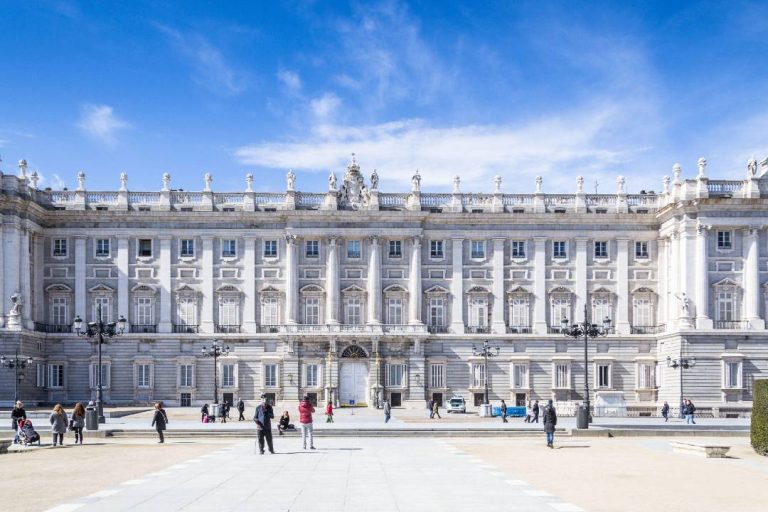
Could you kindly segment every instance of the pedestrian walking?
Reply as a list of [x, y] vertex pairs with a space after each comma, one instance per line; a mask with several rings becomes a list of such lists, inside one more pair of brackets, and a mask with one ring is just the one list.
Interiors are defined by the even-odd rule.
[[239, 413], [239, 416], [238, 421], [242, 421], [245, 420], [244, 414], [245, 408], [245, 404], [241, 397], [238, 401], [237, 405], [237, 409]]
[[278, 429], [279, 435], [282, 436], [285, 431], [295, 429], [294, 425], [290, 423], [290, 418], [289, 413], [286, 409], [283, 413], [280, 419], [279, 418]]
[[18, 425], [20, 420], [26, 421], [27, 417], [25, 409], [23, 404], [21, 401], [17, 401], [13, 410], [12, 409], [11, 418], [12, 427], [14, 431], [14, 437], [13, 444], [19, 443], [19, 436]]
[[665, 422], [669, 421], [668, 420], [669, 412], [670, 407], [667, 401], [665, 401], [661, 410], [662, 417], [663, 417]]
[[225, 410], [225, 415], [227, 419], [231, 419], [230, 414], [231, 404], [227, 401], [224, 402]]
[[500, 406], [501, 411], [501, 415], [503, 422], [504, 423], [508, 423], [507, 416], [507, 406], [504, 400], [502, 398], [501, 403], [501, 408]]
[[333, 406], [331, 401], [329, 400], [327, 403], [325, 412], [326, 416], [326, 423], [334, 423], [333, 412]]
[[302, 433], [303, 448], [307, 450], [307, 436], [309, 440], [310, 449], [314, 450], [315, 449], [313, 441], [313, 419], [312, 414], [316, 411], [310, 401], [309, 396], [305, 395], [298, 407], [300, 416], [300, 425]]
[[151, 426], [155, 427], [159, 437], [158, 443], [164, 443], [164, 432], [168, 423], [168, 419], [165, 411], [162, 406], [162, 402], [155, 402], [155, 410]]
[[533, 405], [532, 412], [533, 410], [533, 418], [532, 422], [538, 423], [539, 421], [539, 415], [540, 409], [538, 400], [536, 400]]
[[431, 398], [427, 400], [427, 414], [429, 419], [433, 419], [434, 417], [433, 409], [434, 405], [434, 400]]
[[439, 413], [439, 404], [437, 400], [433, 400], [432, 411], [432, 415], [434, 419], [435, 415], [438, 419], [442, 419]]
[[64, 433], [66, 432], [68, 422], [66, 413], [60, 404], [56, 404], [53, 409], [49, 419], [53, 437], [53, 447], [57, 446], [57, 442], [58, 440], [58, 445], [63, 446]]
[[[385, 399], [383, 402], [383, 410], [385, 417], [385, 423], [389, 423], [388, 422], [391, 418], [391, 406], [388, 400]], [[434, 412], [434, 407], [433, 410]]]
[[526, 405], [526, 414], [524, 422], [529, 424], [532, 420], [532, 413], [533, 415], [532, 408], [532, 402], [529, 400]]
[[70, 422], [71, 429], [74, 433], [75, 437], [75, 444], [82, 444], [83, 440], [83, 430], [85, 426], [85, 407], [79, 402], [75, 404]]
[[209, 407], [207, 403], [202, 406], [200, 411], [201, 413], [201, 422], [206, 423], [210, 422], [209, 421]]
[[260, 454], [264, 454], [265, 450], [265, 440], [270, 453], [274, 455], [273, 441], [271, 427], [271, 421], [274, 417], [272, 406], [268, 402], [265, 395], [261, 395], [261, 403], [257, 406], [254, 417], [256, 424], [258, 439], [258, 445]]
[[218, 415], [220, 419], [221, 423], [226, 423], [227, 415], [226, 406], [226, 402], [224, 402], [220, 404], [214, 404], [214, 407], [218, 407]]
[[683, 410], [687, 425], [688, 424], [696, 424], [694, 417], [695, 411], [696, 409], [693, 403], [690, 399], [685, 399], [684, 404]]
[[544, 416], [543, 420], [544, 428], [546, 434], [547, 444], [548, 448], [553, 448], [555, 427], [556, 427], [557, 421], [556, 409], [553, 405], [553, 401], [550, 399], [544, 409]]

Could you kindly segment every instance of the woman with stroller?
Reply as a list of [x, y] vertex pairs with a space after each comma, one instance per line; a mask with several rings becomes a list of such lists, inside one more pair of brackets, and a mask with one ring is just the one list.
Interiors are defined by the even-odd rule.
[[57, 441], [59, 446], [63, 446], [63, 438], [66, 431], [68, 422], [67, 415], [63, 408], [60, 404], [56, 404], [54, 407], [49, 419], [53, 437], [53, 447], [57, 446]]
[[12, 423], [12, 427], [14, 431], [14, 444], [19, 443], [19, 421], [26, 421], [27, 417], [22, 401], [17, 401], [13, 410], [11, 414]]
[[291, 429], [295, 428], [290, 422], [289, 412], [286, 409], [282, 415], [279, 421], [278, 426], [278, 432], [281, 437], [285, 431]]
[[201, 422], [206, 423], [210, 422], [209, 421], [209, 408], [207, 403], [201, 407]]
[[155, 427], [159, 437], [158, 443], [164, 443], [164, 436], [163, 432], [166, 428], [168, 421], [166, 413], [162, 406], [162, 402], [157, 402], [155, 405], [155, 410], [151, 426]]
[[72, 415], [71, 422], [71, 428], [74, 432], [75, 436], [75, 444], [82, 444], [83, 440], [83, 429], [85, 426], [85, 409], [83, 405], [78, 402], [75, 406]]

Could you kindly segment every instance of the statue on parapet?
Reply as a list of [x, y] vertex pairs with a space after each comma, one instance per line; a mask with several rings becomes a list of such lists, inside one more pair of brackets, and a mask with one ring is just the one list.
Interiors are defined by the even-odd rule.
[[287, 190], [290, 191], [294, 191], [295, 189], [295, 185], [296, 177], [292, 170], [289, 170], [286, 176], [287, 182]]

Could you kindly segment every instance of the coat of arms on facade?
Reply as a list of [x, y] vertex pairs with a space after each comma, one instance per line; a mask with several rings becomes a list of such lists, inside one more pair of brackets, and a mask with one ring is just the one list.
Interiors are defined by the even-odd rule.
[[354, 152], [350, 164], [348, 164], [339, 193], [339, 203], [342, 208], [358, 210], [359, 209], [367, 209], [370, 201], [370, 192], [360, 171], [360, 167], [356, 161]]

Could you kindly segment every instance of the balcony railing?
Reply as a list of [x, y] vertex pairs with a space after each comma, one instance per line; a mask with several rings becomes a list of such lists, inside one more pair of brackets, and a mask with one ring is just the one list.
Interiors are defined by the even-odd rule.
[[241, 333], [241, 325], [228, 325], [215, 325], [215, 333]]
[[659, 324], [661, 325], [645, 326], [631, 326], [630, 331], [631, 334], [657, 334], [665, 332], [666, 328], [666, 324]]
[[34, 324], [34, 330], [39, 332], [50, 333], [73, 333], [73, 328], [71, 324], [48, 324], [36, 322]]
[[561, 326], [548, 326], [547, 329], [547, 333], [550, 334], [561, 334], [563, 333], [562, 328]]
[[506, 332], [509, 334], [530, 334], [531, 332], [531, 327], [529, 326], [507, 326]]
[[198, 326], [194, 325], [174, 324], [173, 327], [173, 333], [198, 333]]
[[466, 326], [465, 329], [465, 333], [470, 334], [488, 334], [492, 331], [491, 330], [490, 326]]
[[429, 333], [434, 334], [441, 334], [446, 333], [448, 332], [448, 328], [447, 326], [439, 325], [429, 325], [427, 328]]
[[130, 327], [130, 333], [157, 333], [157, 325], [143, 324], [131, 324]]
[[392, 334], [405, 333], [423, 333], [427, 332], [426, 327], [423, 325], [397, 324], [384, 324], [381, 326], [383, 332]]
[[280, 330], [280, 325], [267, 324], [265, 325], [258, 325], [256, 329], [257, 333], [278, 333]]
[[728, 321], [719, 320], [721, 321], [714, 321], [714, 328], [724, 330], [734, 330], [745, 329], [749, 326], [747, 321], [732, 320]]

